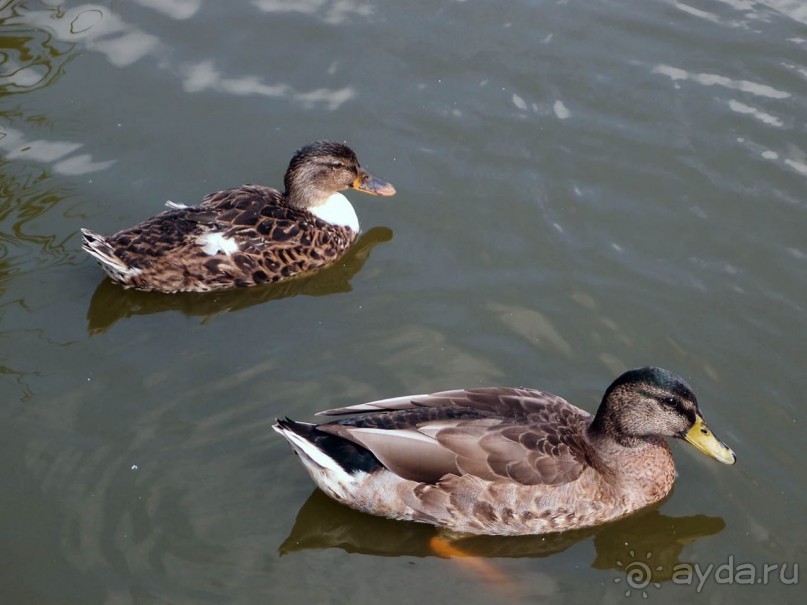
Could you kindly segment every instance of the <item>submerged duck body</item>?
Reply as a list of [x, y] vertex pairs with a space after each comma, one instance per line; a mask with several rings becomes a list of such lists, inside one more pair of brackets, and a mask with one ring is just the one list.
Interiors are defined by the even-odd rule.
[[541, 534], [593, 526], [621, 517], [661, 500], [672, 490], [676, 468], [665, 437], [683, 438], [702, 451], [728, 465], [736, 461], [733, 452], [713, 436], [704, 423], [694, 394], [682, 378], [659, 368], [648, 367], [626, 372], [610, 385], [595, 417], [555, 395], [530, 389], [498, 388], [459, 390], [390, 399], [321, 412], [328, 415], [356, 414], [349, 418], [317, 425], [281, 419], [273, 427], [290, 442], [315, 483], [329, 496], [356, 509], [389, 518], [429, 523], [461, 533], [503, 535]]
[[315, 270], [336, 260], [351, 246], [359, 231], [359, 223], [352, 205], [339, 191], [349, 188], [380, 196], [391, 196], [396, 192], [390, 184], [372, 176], [361, 167], [353, 151], [341, 143], [322, 141], [303, 147], [292, 158], [285, 176], [285, 191], [258, 185], [247, 185], [210, 194], [197, 206], [190, 207], [167, 202], [169, 209], [137, 225], [106, 237], [83, 228], [83, 249], [93, 256], [112, 279], [126, 287], [164, 292], [203, 291], [249, 286], [277, 281]]

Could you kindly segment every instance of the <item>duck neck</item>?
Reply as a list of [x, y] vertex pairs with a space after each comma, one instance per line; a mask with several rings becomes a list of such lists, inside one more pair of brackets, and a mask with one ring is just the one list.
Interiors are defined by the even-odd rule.
[[645, 437], [627, 433], [620, 420], [619, 416], [612, 407], [608, 399], [604, 398], [600, 405], [594, 418], [588, 428], [589, 438], [595, 441], [604, 442], [610, 441], [615, 443], [622, 447], [629, 448], [640, 448], [656, 441]]
[[309, 210], [321, 204], [327, 199], [327, 195], [318, 190], [305, 187], [298, 187], [293, 184], [288, 184], [284, 193], [284, 197], [289, 205], [300, 210]]
[[[646, 474], [646, 465], [653, 469], [653, 463], [664, 469], [661, 481], [665, 487], [662, 491], [668, 490], [671, 484], [670, 473], [675, 473], [668, 445], [663, 437], [649, 435], [641, 436], [626, 434], [613, 414], [602, 414], [598, 412], [587, 431], [589, 439], [604, 462], [616, 475], [631, 478]], [[643, 480], [648, 486], [650, 492], [657, 493], [656, 481], [648, 477]]]
[[609, 470], [608, 478], [629, 510], [635, 510], [656, 502], [665, 497], [671, 491], [675, 478], [675, 465], [666, 441], [660, 437], [632, 438], [616, 438], [611, 434], [601, 432], [593, 423], [589, 430], [589, 438], [603, 463]]

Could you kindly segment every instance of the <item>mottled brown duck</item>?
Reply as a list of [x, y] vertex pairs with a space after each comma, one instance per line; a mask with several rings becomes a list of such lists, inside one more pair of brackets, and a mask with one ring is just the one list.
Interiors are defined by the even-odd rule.
[[338, 259], [353, 243], [359, 231], [359, 222], [351, 203], [339, 191], [350, 188], [377, 196], [390, 196], [396, 192], [392, 185], [371, 175], [360, 165], [354, 152], [345, 144], [319, 140], [298, 150], [292, 158], [284, 178], [285, 191], [252, 184], [208, 194], [197, 207], [165, 202], [169, 209], [132, 227], [106, 237], [84, 228], [82, 248], [96, 259], [111, 278], [125, 287], [162, 292], [202, 292], [274, 282], [313, 271]]
[[680, 376], [660, 368], [646, 367], [625, 372], [608, 387], [594, 416], [551, 393], [521, 388], [480, 388], [394, 398], [325, 411], [320, 414], [355, 416], [318, 425], [281, 419], [273, 427], [289, 441], [315, 483], [329, 496], [355, 509], [389, 518], [429, 523], [463, 534], [519, 535], [549, 533], [597, 525], [622, 517], [663, 499], [674, 486], [675, 468], [666, 437], [683, 438], [702, 452], [726, 464], [735, 463], [735, 453], [715, 437], [703, 420], [694, 392]]

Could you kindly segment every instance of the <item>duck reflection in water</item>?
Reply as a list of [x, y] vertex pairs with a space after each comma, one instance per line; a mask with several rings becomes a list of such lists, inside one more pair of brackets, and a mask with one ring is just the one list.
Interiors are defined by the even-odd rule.
[[[551, 534], [503, 537], [495, 536], [477, 536], [457, 537], [451, 534], [452, 542], [466, 555], [477, 558], [539, 558], [557, 554], [584, 540], [592, 539], [596, 554], [590, 566], [602, 570], [613, 569], [622, 574], [631, 562], [641, 560], [652, 572], [652, 582], [671, 581], [674, 568], [681, 563], [680, 556], [685, 546], [707, 536], [718, 534], [726, 526], [722, 518], [703, 515], [675, 517], [660, 513], [661, 502], [626, 518], [597, 527]], [[390, 520], [356, 511], [334, 501], [316, 488], [299, 511], [291, 532], [278, 549], [281, 555], [311, 549], [340, 548], [345, 552], [395, 557], [399, 556], [422, 557], [437, 556], [432, 546], [433, 538], [443, 535], [442, 531], [425, 524]], [[500, 572], [496, 579], [505, 579]]]
[[91, 335], [104, 332], [121, 319], [167, 311], [179, 311], [188, 316], [197, 316], [208, 318], [218, 314], [235, 311], [270, 301], [298, 295], [321, 296], [352, 291], [351, 281], [363, 267], [374, 247], [390, 241], [393, 236], [392, 230], [386, 227], [375, 227], [363, 233], [352, 247], [337, 261], [311, 274], [298, 276], [285, 281], [255, 287], [209, 293], [177, 293], [171, 294], [123, 289], [108, 278], [104, 278], [96, 288], [87, 311], [88, 331]]

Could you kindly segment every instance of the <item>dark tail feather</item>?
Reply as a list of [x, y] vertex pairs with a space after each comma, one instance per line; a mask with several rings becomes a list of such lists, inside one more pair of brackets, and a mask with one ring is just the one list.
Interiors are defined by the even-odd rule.
[[318, 430], [317, 425], [309, 423], [295, 421], [287, 417], [282, 419], [278, 418], [273, 428], [282, 434], [285, 430], [291, 432], [311, 444], [322, 453], [330, 458], [349, 474], [358, 471], [369, 473], [384, 467], [379, 460], [367, 449], [341, 437], [329, 434]]

